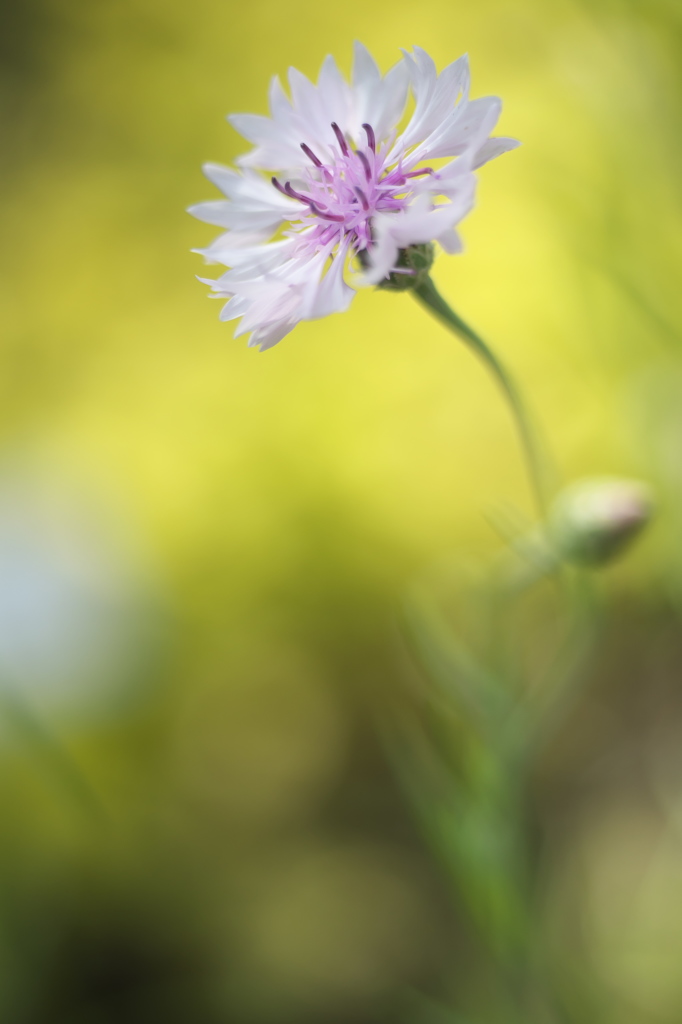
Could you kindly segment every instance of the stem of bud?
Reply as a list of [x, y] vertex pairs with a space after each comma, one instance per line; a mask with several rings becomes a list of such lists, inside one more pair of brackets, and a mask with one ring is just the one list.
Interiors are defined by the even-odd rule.
[[465, 342], [472, 351], [484, 362], [505, 395], [515, 422], [524, 456], [531, 488], [536, 506], [541, 519], [546, 519], [546, 496], [544, 460], [541, 456], [536, 436], [530, 422], [526, 408], [515, 383], [506, 369], [482, 338], [452, 310], [437, 290], [430, 276], [426, 274], [412, 290], [412, 294], [434, 315]]

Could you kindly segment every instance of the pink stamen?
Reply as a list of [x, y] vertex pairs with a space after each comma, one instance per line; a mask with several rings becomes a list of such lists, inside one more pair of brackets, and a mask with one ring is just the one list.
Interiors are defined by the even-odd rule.
[[355, 187], [354, 190], [360, 200], [362, 206], [365, 211], [369, 210], [369, 203], [367, 198], [365, 194], [359, 187]]
[[271, 181], [280, 193], [303, 204], [305, 208], [298, 217], [291, 217], [292, 222], [299, 218], [308, 231], [305, 239], [300, 239], [301, 249], [331, 245], [344, 239], [357, 250], [372, 247], [372, 219], [375, 214], [404, 209], [408, 200], [404, 193], [409, 191], [408, 179], [434, 173], [430, 168], [404, 173], [401, 160], [390, 169], [385, 168], [383, 155], [376, 153], [376, 136], [371, 125], [363, 124], [368, 146], [353, 150], [337, 122], [332, 122], [332, 127], [339, 149], [333, 148], [330, 163], [319, 157], [307, 143], [299, 143], [301, 149], [313, 166], [300, 174], [301, 191], [297, 191], [289, 180], [283, 184], [274, 176]]
[[368, 144], [372, 152], [376, 154], [376, 143], [375, 134], [373, 129], [371, 125], [367, 123], [363, 123], [362, 126], [367, 136]]
[[336, 215], [329, 212], [324, 209], [311, 198], [294, 190], [289, 181], [283, 187], [280, 183], [274, 176], [271, 183], [282, 193], [303, 203], [308, 206], [313, 213], [324, 219], [341, 223], [345, 218], [341, 215]]
[[371, 168], [366, 154], [361, 151], [357, 151], [356, 155], [360, 160], [362, 162], [366, 178], [368, 182], [371, 180], [372, 174]]
[[302, 194], [295, 191], [292, 186], [290, 182], [286, 182], [284, 188], [285, 193], [292, 198], [293, 198], [305, 203], [309, 203], [310, 202], [309, 198]]
[[309, 206], [312, 212], [324, 219], [341, 223], [345, 222], [345, 217], [342, 215], [336, 215], [321, 208], [311, 199], [304, 200]]
[[339, 145], [344, 156], [348, 157], [350, 153], [346, 140], [337, 123], [333, 122], [331, 126], [339, 143]]
[[304, 153], [306, 154], [316, 167], [320, 168], [322, 167], [322, 163], [309, 146], [308, 147], [305, 143], [301, 143], [300, 146]]

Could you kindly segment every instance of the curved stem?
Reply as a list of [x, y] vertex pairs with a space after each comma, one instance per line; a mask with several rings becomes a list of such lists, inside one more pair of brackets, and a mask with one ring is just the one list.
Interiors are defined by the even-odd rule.
[[465, 342], [486, 365], [493, 375], [508, 401], [519, 435], [534, 499], [541, 519], [545, 518], [546, 509], [545, 488], [543, 479], [542, 464], [535, 435], [531, 427], [527, 412], [516, 385], [508, 372], [482, 338], [463, 320], [453, 311], [437, 290], [431, 278], [427, 275], [412, 291], [416, 298], [432, 313]]

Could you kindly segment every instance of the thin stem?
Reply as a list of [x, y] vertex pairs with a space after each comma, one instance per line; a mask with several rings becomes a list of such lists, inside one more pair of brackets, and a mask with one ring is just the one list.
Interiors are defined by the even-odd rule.
[[542, 462], [535, 437], [527, 412], [516, 385], [506, 369], [481, 337], [453, 311], [437, 290], [431, 278], [427, 275], [412, 291], [415, 296], [425, 307], [463, 340], [488, 367], [506, 397], [516, 425], [523, 451], [532, 492], [541, 519], [545, 519], [546, 511], [545, 489], [543, 477]]
[[10, 690], [0, 691], [0, 715], [5, 719], [16, 734], [25, 740], [30, 750], [42, 763], [49, 774], [69, 797], [75, 802], [90, 821], [101, 825], [105, 818], [104, 808], [88, 781], [54, 733], [45, 726], [21, 697]]

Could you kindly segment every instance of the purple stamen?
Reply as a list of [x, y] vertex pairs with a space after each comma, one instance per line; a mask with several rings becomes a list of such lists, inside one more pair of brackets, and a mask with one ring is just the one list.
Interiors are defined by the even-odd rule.
[[295, 191], [292, 186], [290, 182], [286, 182], [284, 189], [285, 193], [292, 198], [308, 204], [310, 201], [308, 197], [302, 194]]
[[367, 123], [363, 123], [362, 126], [367, 136], [368, 144], [373, 153], [377, 152], [376, 151], [376, 143], [375, 134], [373, 129], [371, 125]]
[[368, 182], [371, 180], [372, 174], [368, 158], [362, 151], [357, 151], [356, 154], [362, 163], [364, 168], [366, 178]]
[[313, 200], [307, 200], [309, 207], [310, 205], [311, 212], [322, 218], [330, 221], [334, 221], [339, 223], [343, 223], [345, 219], [343, 215], [336, 215], [321, 209]]
[[401, 159], [388, 171], [384, 166], [383, 151], [377, 156], [375, 131], [370, 124], [362, 125], [368, 141], [356, 149], [336, 121], [330, 125], [336, 138], [330, 154], [320, 157], [307, 142], [299, 142], [299, 147], [310, 163], [308, 171], [302, 170], [297, 178], [298, 190], [292, 181], [271, 177], [272, 185], [282, 194], [302, 204], [303, 209], [287, 216], [294, 226], [286, 237], [296, 238], [296, 233], [305, 230], [307, 238], [299, 244], [304, 248], [312, 243], [316, 246], [334, 243], [336, 239], [360, 248], [372, 247], [371, 218], [374, 212], [403, 210], [409, 200], [400, 193], [409, 192], [408, 179], [434, 173], [430, 167], [404, 173]]
[[324, 219], [341, 223], [345, 218], [340, 215], [336, 215], [326, 211], [322, 208], [311, 198], [294, 190], [290, 182], [286, 182], [284, 188], [273, 176], [272, 183], [280, 192], [305, 204], [316, 215]]
[[354, 187], [354, 191], [360, 200], [362, 206], [365, 211], [369, 210], [369, 205], [368, 200], [364, 192], [358, 187]]
[[431, 168], [427, 167], [422, 169], [404, 173], [404, 178], [412, 178], [417, 177], [422, 175], [433, 174], [436, 172]]
[[319, 159], [307, 144], [301, 142], [300, 146], [303, 151], [313, 163], [318, 168], [322, 167], [322, 163]]
[[339, 145], [344, 156], [349, 157], [349, 149], [346, 140], [337, 123], [333, 122], [331, 126], [339, 143]]

